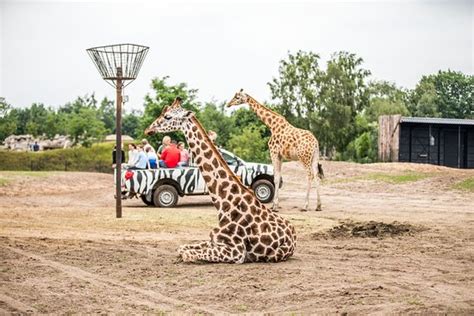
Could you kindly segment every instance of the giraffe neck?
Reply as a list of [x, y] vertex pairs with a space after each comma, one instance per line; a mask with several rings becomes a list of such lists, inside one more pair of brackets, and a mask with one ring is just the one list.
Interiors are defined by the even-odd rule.
[[225, 188], [231, 192], [239, 187], [244, 190], [249, 190], [243, 186], [224, 160], [213, 142], [211, 141], [206, 132], [198, 120], [194, 116], [187, 121], [183, 130], [184, 133], [195, 163], [197, 164], [207, 185], [210, 195], [214, 202], [217, 201], [221, 202], [228, 201], [227, 196], [229, 194], [223, 194], [222, 191]]
[[251, 97], [249, 95], [247, 102], [252, 109], [260, 119], [263, 123], [271, 129], [286, 123], [286, 120], [279, 114], [269, 109]]

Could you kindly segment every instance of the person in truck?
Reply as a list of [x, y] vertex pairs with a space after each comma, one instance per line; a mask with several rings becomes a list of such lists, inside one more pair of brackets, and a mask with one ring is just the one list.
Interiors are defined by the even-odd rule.
[[133, 165], [130, 165], [129, 169], [147, 169], [149, 165], [148, 158], [143, 149], [143, 145], [140, 144], [138, 147], [138, 152], [136, 155], [136, 159]]
[[178, 166], [182, 167], [186, 167], [189, 166], [189, 157], [190, 159], [189, 153], [185, 148], [184, 142], [179, 142], [178, 144], [178, 148], [180, 152], [180, 160], [178, 164]]
[[175, 168], [178, 164], [180, 160], [180, 151], [177, 147], [176, 142], [175, 140], [172, 140], [169, 146], [166, 147], [163, 151], [160, 157], [159, 166], [163, 168]]

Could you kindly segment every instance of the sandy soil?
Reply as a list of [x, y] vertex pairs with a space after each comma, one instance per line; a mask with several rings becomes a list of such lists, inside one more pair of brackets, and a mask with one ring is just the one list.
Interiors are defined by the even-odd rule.
[[[281, 192], [282, 214], [296, 225], [299, 239], [295, 255], [288, 261], [276, 264], [176, 264], [176, 249], [181, 244], [206, 239], [210, 230], [217, 223], [216, 212], [206, 196], [182, 198], [177, 208], [167, 209], [146, 207], [137, 199], [124, 201], [124, 218], [115, 219], [112, 175], [86, 173], [0, 173], [0, 221], [0, 314], [21, 313], [188, 313], [197, 314], [254, 313], [296, 314], [327, 313], [334, 314], [437, 313], [474, 314], [474, 194], [454, 189], [453, 184], [474, 175], [474, 170], [458, 170], [434, 166], [407, 164], [381, 164], [363, 165], [339, 162], [323, 162], [326, 178], [322, 186], [323, 212], [299, 212], [305, 196], [303, 174], [296, 163], [285, 163], [283, 173], [284, 185]], [[420, 180], [397, 184], [378, 179], [374, 175], [398, 175], [408, 172], [426, 175]]]

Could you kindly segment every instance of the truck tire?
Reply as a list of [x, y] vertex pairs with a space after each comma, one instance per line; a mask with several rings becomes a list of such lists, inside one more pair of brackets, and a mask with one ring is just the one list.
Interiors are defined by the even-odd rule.
[[152, 198], [152, 200], [151, 201], [147, 200], [147, 196], [144, 194], [143, 194], [140, 196], [142, 201], [148, 206], [150, 206], [154, 205], [153, 199], [153, 195]]
[[274, 198], [275, 190], [274, 184], [270, 181], [265, 179], [262, 179], [258, 180], [252, 184], [252, 189], [254, 192], [257, 198], [263, 203], [270, 203], [273, 199]]
[[167, 184], [159, 186], [154, 192], [153, 195], [153, 202], [155, 206], [160, 207], [173, 207], [177, 204], [179, 196], [177, 190], [171, 185], [165, 185]]

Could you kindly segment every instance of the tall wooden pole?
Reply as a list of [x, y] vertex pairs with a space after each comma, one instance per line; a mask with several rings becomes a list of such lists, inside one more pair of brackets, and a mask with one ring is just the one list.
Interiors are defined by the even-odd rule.
[[122, 68], [117, 66], [117, 73], [116, 96], [116, 195], [116, 218], [122, 218], [121, 189], [121, 173], [122, 165], [122, 137], [121, 130], [122, 108]]

